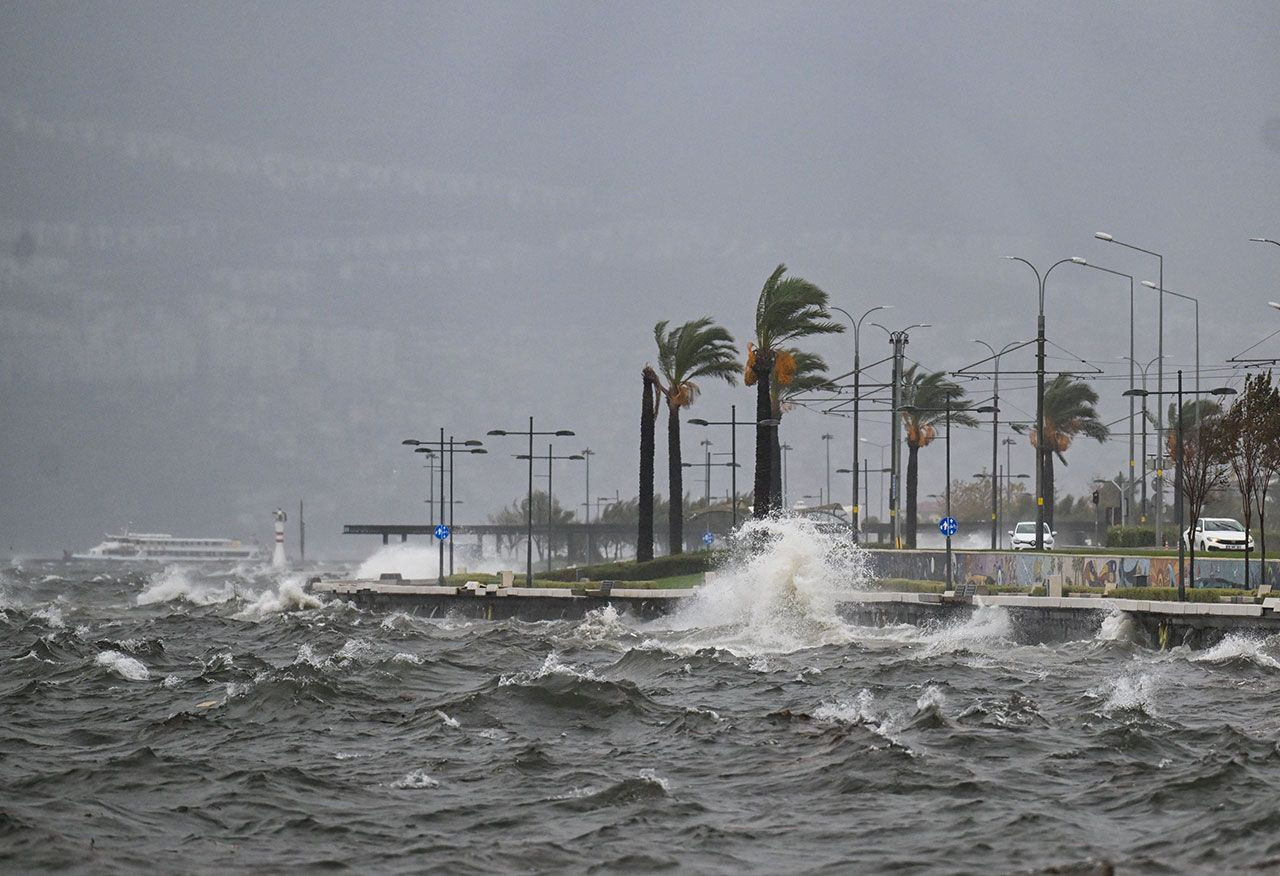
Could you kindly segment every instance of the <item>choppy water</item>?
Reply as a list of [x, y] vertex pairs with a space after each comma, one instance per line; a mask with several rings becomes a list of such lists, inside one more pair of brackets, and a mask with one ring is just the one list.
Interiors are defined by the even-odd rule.
[[1280, 869], [1280, 642], [1229, 639], [1210, 652], [1150, 652], [1130, 644], [1122, 619], [1106, 620], [1095, 639], [1050, 647], [1014, 645], [1002, 610], [985, 608], [964, 625], [941, 629], [848, 627], [830, 609], [839, 593], [830, 579], [858, 558], [834, 556], [814, 533], [789, 524], [772, 551], [711, 584], [698, 603], [672, 619], [642, 625], [608, 610], [571, 623], [436, 621], [319, 603], [292, 579], [259, 574], [207, 577], [172, 569], [153, 576], [98, 577], [84, 570], [9, 569], [0, 578], [0, 868], [24, 872], [250, 871], [471, 872], [1066, 872], [1177, 873]]

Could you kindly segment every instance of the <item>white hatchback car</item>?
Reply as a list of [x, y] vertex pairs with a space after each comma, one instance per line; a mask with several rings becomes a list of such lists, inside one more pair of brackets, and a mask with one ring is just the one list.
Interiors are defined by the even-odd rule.
[[[1034, 549], [1036, 540], [1036, 523], [1032, 521], [1017, 522], [1014, 530], [1009, 532], [1012, 541], [1011, 545], [1013, 550], [1021, 550]], [[1043, 543], [1044, 550], [1051, 550], [1054, 545], [1055, 531], [1051, 531], [1048, 524], [1044, 524]]]
[[1254, 541], [1239, 521], [1228, 518], [1198, 518], [1193, 531], [1189, 529], [1183, 533], [1184, 545], [1190, 549], [1193, 537], [1195, 550], [1206, 552], [1218, 550], [1228, 550], [1241, 551], [1254, 549]]

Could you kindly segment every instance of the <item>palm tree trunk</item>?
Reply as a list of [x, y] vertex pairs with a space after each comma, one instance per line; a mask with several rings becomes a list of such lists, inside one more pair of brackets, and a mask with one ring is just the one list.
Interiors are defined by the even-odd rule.
[[671, 500], [671, 508], [669, 518], [669, 554], [674, 555], [683, 553], [684, 547], [683, 534], [683, 508], [682, 457], [680, 439], [679, 407], [669, 402], [668, 433], [669, 493]]
[[907, 547], [914, 549], [917, 545], [917, 524], [918, 520], [917, 503], [918, 481], [918, 455], [919, 447], [908, 442], [907, 493], [906, 522], [905, 542]]
[[771, 486], [771, 502], [774, 508], [783, 508], [782, 475], [782, 455], [779, 428], [773, 428], [772, 433], [772, 443], [773, 453], [770, 478]]
[[639, 520], [636, 561], [647, 561], [653, 559], [654, 553], [654, 468], [655, 446], [655, 423], [653, 414], [655, 402], [655, 383], [651, 376], [651, 370], [646, 368], [643, 374], [643, 388], [640, 449]]
[[[766, 517], [774, 510], [771, 486], [776, 426], [766, 426], [756, 425], [756, 437], [754, 485], [754, 508], [753, 515], [757, 520]], [[773, 355], [771, 351], [757, 351], [753, 369], [756, 375], [757, 402], [756, 413], [757, 423], [771, 417], [770, 379], [773, 366]]]

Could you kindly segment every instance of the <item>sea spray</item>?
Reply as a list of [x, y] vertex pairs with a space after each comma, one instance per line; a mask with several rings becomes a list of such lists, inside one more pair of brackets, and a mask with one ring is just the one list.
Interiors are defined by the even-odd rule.
[[729, 559], [667, 623], [674, 629], [691, 633], [678, 644], [684, 648], [721, 647], [737, 654], [784, 653], [817, 646], [847, 642], [852, 638], [851, 628], [837, 615], [837, 603], [868, 584], [868, 554], [850, 541], [847, 535], [825, 532], [817, 523], [805, 517], [779, 516], [746, 523], [732, 539]]
[[148, 605], [179, 600], [201, 606], [227, 602], [237, 596], [235, 584], [229, 580], [216, 583], [200, 580], [196, 571], [188, 566], [171, 565], [150, 576], [146, 586], [136, 599], [137, 605]]

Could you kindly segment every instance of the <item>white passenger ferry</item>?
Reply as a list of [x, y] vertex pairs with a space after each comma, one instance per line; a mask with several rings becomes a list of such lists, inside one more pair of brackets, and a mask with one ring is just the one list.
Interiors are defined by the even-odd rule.
[[264, 556], [257, 545], [226, 538], [188, 538], [159, 533], [134, 533], [126, 530], [124, 534], [108, 535], [105, 541], [86, 552], [71, 554], [65, 558], [74, 561], [118, 563], [153, 563], [230, 564], [261, 561]]

